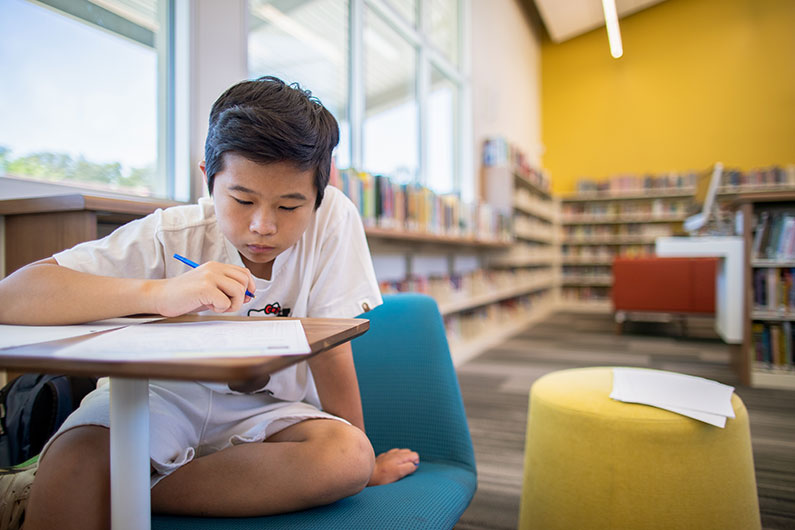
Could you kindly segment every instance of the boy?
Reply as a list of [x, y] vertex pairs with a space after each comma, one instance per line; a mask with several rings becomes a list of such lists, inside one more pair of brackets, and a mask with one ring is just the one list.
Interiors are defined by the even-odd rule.
[[[355, 208], [339, 190], [327, 186], [332, 152], [338, 141], [338, 125], [330, 113], [310, 94], [270, 76], [232, 86], [213, 104], [202, 168], [213, 200], [203, 199], [196, 205], [169, 208], [123, 226], [103, 240], [85, 243], [28, 266], [0, 281], [0, 322], [20, 324], [68, 324], [141, 313], [175, 316], [190, 312], [350, 318], [381, 303], [361, 222]], [[217, 516], [252, 516], [286, 512], [329, 503], [373, 485], [395, 481], [415, 470], [419, 455], [406, 449], [388, 451], [375, 459], [364, 429], [359, 393], [349, 343], [244, 387], [202, 382], [150, 381], [150, 404], [152, 509], [159, 513]], [[25, 530], [49, 528], [103, 528], [109, 526], [109, 401], [107, 385], [100, 384], [82, 403], [43, 450], [25, 517]], [[203, 264], [192, 270], [171, 257], [175, 252]]]

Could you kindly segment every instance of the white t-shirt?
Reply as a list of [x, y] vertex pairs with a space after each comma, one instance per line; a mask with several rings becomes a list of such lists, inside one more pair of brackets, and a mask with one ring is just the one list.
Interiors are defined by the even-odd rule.
[[[241, 308], [239, 315], [351, 318], [377, 306], [382, 302], [361, 220], [353, 203], [337, 188], [330, 186], [325, 189], [324, 198], [303, 235], [294, 245], [275, 258], [270, 281], [255, 277], [256, 289], [255, 298]], [[186, 272], [189, 267], [172, 257], [175, 252], [199, 263], [213, 261], [244, 266], [238, 251], [222, 234], [217, 223], [212, 199], [203, 198], [195, 205], [179, 206], [161, 210], [122, 226], [103, 239], [79, 244], [54, 256], [59, 265], [91, 274], [125, 278], [158, 279], [174, 277]], [[305, 401], [320, 406], [307, 363], [303, 362], [273, 374], [265, 389], [276, 398], [288, 401]], [[234, 393], [227, 385], [216, 383], [202, 383], [216, 391]]]

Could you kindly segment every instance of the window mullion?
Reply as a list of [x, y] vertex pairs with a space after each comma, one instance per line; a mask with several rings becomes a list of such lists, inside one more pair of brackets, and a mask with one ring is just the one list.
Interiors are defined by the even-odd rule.
[[443, 73], [447, 77], [457, 82], [462, 82], [464, 78], [462, 72], [446, 57], [439, 51], [432, 47], [426, 48], [429, 61]]
[[472, 149], [473, 142], [472, 111], [471, 70], [471, 44], [470, 40], [471, 32], [471, 11], [470, 0], [459, 0], [459, 59], [460, 65], [459, 76], [458, 121], [459, 129], [456, 142], [456, 170], [455, 175], [456, 185], [465, 201], [471, 201], [477, 198], [479, 194], [476, 190], [478, 186], [477, 177], [474, 173], [474, 156], [480, 156], [478, 148]]
[[[422, 36], [420, 32], [400, 16], [389, 6], [382, 0], [365, 0], [368, 6], [391, 25], [394, 29], [410, 43], [415, 46], [420, 46], [424, 45]], [[420, 2], [420, 17], [422, 17], [422, 6], [424, 2]]]
[[363, 168], [363, 137], [365, 94], [365, 80], [363, 42], [364, 11], [365, 7], [364, 0], [350, 0], [349, 11], [350, 42], [349, 47], [349, 110], [351, 157], [351, 165], [356, 168]]
[[418, 110], [419, 174], [420, 182], [427, 187], [430, 183], [430, 177], [428, 165], [429, 128], [428, 105], [430, 86], [430, 67], [428, 53], [428, 47], [425, 43], [424, 36], [428, 29], [428, 11], [427, 2], [419, 2], [418, 26], [423, 37], [418, 47], [417, 76], [417, 88]]
[[420, 182], [424, 185], [428, 186], [430, 177], [428, 173], [428, 149], [429, 139], [428, 128], [429, 124], [428, 115], [428, 98], [430, 83], [430, 68], [425, 47], [420, 46], [418, 50], [417, 94], [418, 110], [418, 135], [419, 149], [418, 153], [419, 173]]
[[165, 196], [173, 199], [176, 195], [174, 176], [175, 162], [175, 125], [174, 104], [175, 100], [174, 85], [174, 51], [175, 47], [174, 22], [174, 0], [162, 0], [158, 5], [158, 21], [161, 29], [155, 35], [158, 74], [157, 78], [157, 138], [158, 152], [157, 163], [158, 187], [155, 191], [156, 195]]
[[191, 181], [191, 129], [193, 125], [191, 110], [192, 95], [191, 70], [191, 39], [192, 9], [191, 0], [170, 0], [174, 3], [173, 14], [173, 25], [170, 29], [173, 33], [173, 104], [172, 111], [170, 115], [174, 122], [173, 129], [173, 179], [174, 199], [184, 201], [195, 201], [199, 195], [194, 196]]

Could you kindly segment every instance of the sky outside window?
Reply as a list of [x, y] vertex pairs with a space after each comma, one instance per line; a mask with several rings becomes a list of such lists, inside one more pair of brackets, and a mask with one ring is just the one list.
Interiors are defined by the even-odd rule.
[[[115, 189], [151, 195], [157, 187], [154, 181], [157, 153], [157, 57], [154, 49], [24, 0], [0, 0], [0, 71], [4, 72], [0, 90], [0, 174], [11, 176], [34, 176], [42, 179], [73, 183], [84, 179], [88, 187]], [[72, 170], [59, 175], [57, 170], [44, 169], [42, 175], [24, 175], [32, 163], [22, 164], [20, 160], [37, 154], [66, 155], [72, 162]]]

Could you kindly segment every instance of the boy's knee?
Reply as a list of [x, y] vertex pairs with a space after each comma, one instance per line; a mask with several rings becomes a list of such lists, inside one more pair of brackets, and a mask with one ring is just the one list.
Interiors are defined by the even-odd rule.
[[110, 493], [109, 435], [106, 428], [85, 425], [66, 431], [53, 440], [46, 453], [40, 460], [31, 491], [25, 517], [25, 528], [54, 528], [53, 521], [68, 521], [75, 523], [72, 527], [90, 528], [108, 526], [110, 519], [109, 511]]
[[109, 432], [107, 428], [96, 426], [81, 426], [66, 431], [58, 436], [51, 444], [39, 464], [39, 472], [37, 472], [37, 478], [42, 475], [57, 475], [75, 478], [81, 474], [91, 475], [104, 474], [109, 474]]
[[333, 430], [323, 464], [326, 468], [330, 481], [331, 495], [337, 500], [357, 493], [364, 489], [371, 478], [375, 463], [375, 457], [373, 449], [366, 435], [356, 427], [340, 424], [339, 428]]
[[365, 487], [369, 481], [372, 475], [375, 463], [375, 458], [374, 451], [370, 442], [365, 433], [354, 427], [350, 427], [349, 431], [350, 435], [350, 440], [348, 440], [350, 453], [349, 463], [351, 487], [356, 490], [352, 493], [357, 493]]

